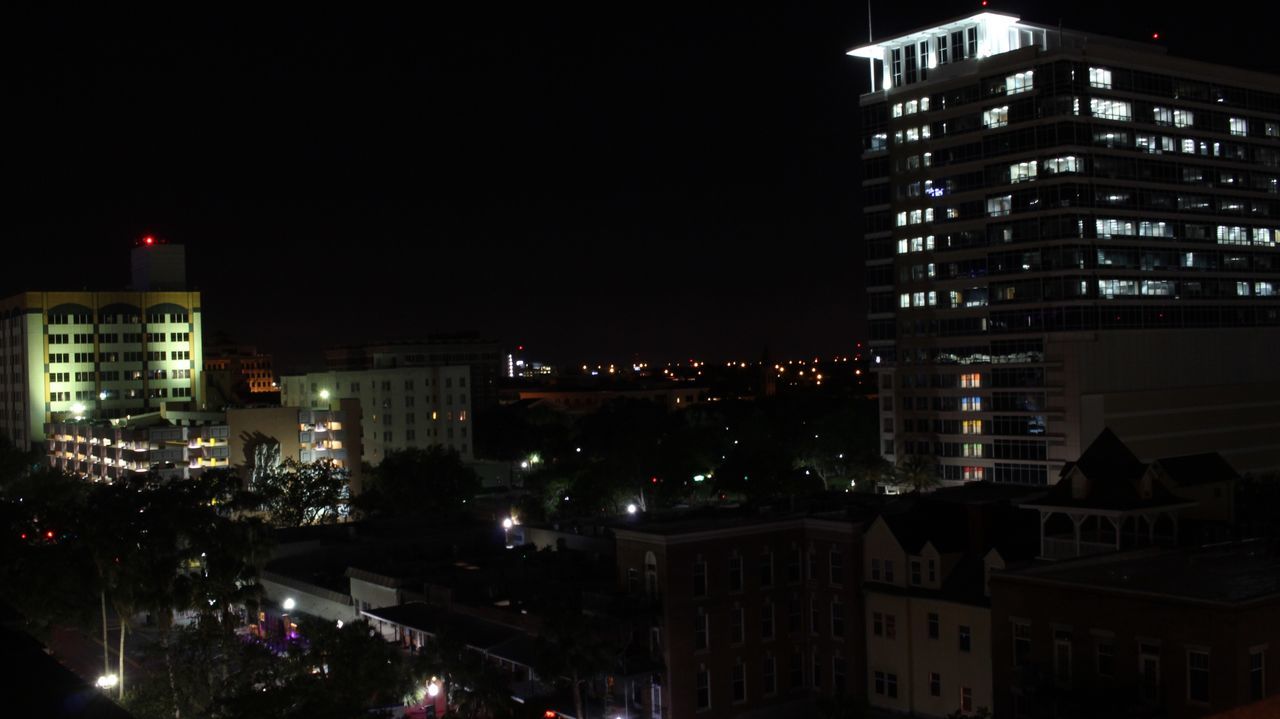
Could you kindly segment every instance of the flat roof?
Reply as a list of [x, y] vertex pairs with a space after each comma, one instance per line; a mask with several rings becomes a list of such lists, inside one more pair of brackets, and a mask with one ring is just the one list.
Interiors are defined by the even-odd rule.
[[1156, 595], [1177, 599], [1225, 604], [1239, 604], [1280, 595], [1280, 553], [1275, 543], [1256, 540], [1190, 550], [1150, 548], [1098, 557], [1092, 557], [1040, 565], [1020, 571], [999, 575], [1008, 578], [1064, 584], [1117, 592]]

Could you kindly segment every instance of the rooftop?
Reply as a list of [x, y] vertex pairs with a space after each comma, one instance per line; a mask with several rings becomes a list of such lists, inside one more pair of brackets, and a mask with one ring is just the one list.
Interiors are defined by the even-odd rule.
[[1009, 578], [1094, 588], [1105, 591], [1154, 595], [1183, 600], [1227, 604], [1240, 604], [1280, 595], [1280, 550], [1275, 543], [1255, 540], [1193, 550], [1151, 548], [1040, 565], [1004, 576]]

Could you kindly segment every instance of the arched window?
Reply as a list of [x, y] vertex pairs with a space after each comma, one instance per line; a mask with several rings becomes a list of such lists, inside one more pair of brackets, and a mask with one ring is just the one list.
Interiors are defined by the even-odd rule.
[[645, 559], [645, 582], [646, 592], [648, 596], [652, 597], [658, 595], [658, 583], [657, 564], [656, 557], [653, 552], [646, 552]]

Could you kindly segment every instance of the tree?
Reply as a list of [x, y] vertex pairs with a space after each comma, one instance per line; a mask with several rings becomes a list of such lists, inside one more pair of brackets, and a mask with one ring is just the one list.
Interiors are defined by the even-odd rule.
[[941, 482], [938, 476], [936, 459], [920, 455], [908, 455], [898, 462], [894, 474], [894, 479], [897, 484], [909, 487], [916, 492], [927, 492], [940, 486]]
[[296, 527], [336, 521], [344, 513], [349, 497], [349, 471], [326, 459], [308, 463], [301, 463], [289, 458], [259, 476], [252, 488], [261, 498], [261, 506], [269, 515], [275, 527]]
[[578, 609], [562, 605], [549, 610], [543, 629], [535, 643], [536, 673], [543, 677], [558, 677], [568, 685], [575, 705], [575, 716], [585, 717], [582, 684], [596, 674], [610, 669], [619, 653], [618, 648], [604, 638], [606, 634], [603, 627], [596, 626]]
[[466, 503], [479, 492], [481, 483], [475, 472], [464, 465], [457, 451], [438, 446], [433, 446], [426, 449], [407, 449], [389, 453], [374, 470], [365, 490], [356, 500], [357, 507], [373, 515], [386, 516], [430, 515], [434, 517], [451, 517], [463, 510]]

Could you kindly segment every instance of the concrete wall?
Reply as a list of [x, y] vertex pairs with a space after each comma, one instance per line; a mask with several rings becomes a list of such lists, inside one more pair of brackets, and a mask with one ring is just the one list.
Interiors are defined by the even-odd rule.
[[1073, 461], [1107, 425], [1143, 460], [1218, 450], [1238, 471], [1280, 469], [1280, 386], [1270, 354], [1259, 350], [1264, 347], [1280, 347], [1280, 328], [1183, 329], [1050, 336], [1045, 350], [1051, 362], [1059, 362], [1063, 388], [1060, 404], [1051, 395], [1049, 405], [1063, 405], [1066, 435], [1060, 449], [1050, 446], [1050, 458]]
[[350, 622], [357, 618], [359, 614], [352, 605], [350, 597], [271, 573], [265, 571], [259, 580], [265, 591], [265, 601], [273, 606], [276, 613], [282, 612], [283, 601], [290, 598], [294, 600], [295, 606], [291, 614], [303, 614], [328, 620]]

